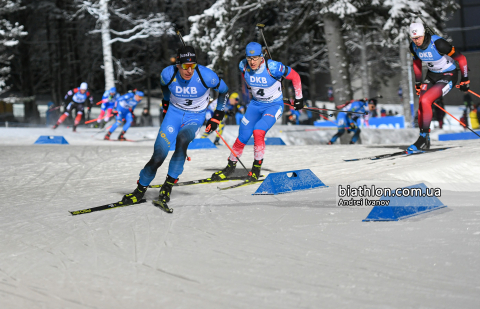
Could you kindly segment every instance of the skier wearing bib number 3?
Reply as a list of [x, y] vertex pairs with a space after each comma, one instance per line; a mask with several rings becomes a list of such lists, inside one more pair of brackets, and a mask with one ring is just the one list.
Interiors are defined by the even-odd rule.
[[[413, 42], [410, 45], [410, 51], [413, 57], [413, 64], [416, 82], [415, 86], [417, 94], [419, 96], [418, 123], [420, 131], [420, 135], [416, 142], [407, 148], [407, 152], [412, 153], [430, 148], [430, 139], [429, 135], [432, 116], [432, 104], [439, 98], [446, 95], [453, 87], [457, 83], [458, 77], [458, 71], [455, 65], [455, 60], [459, 64], [461, 76], [460, 85], [460, 91], [469, 91], [469, 83], [467, 62], [466, 58], [449, 43], [444, 39], [436, 35], [425, 32], [425, 27], [420, 23], [412, 23], [410, 26], [409, 35]], [[421, 83], [422, 75], [422, 62], [426, 62], [428, 69], [425, 80]]]
[[172, 187], [178, 180], [183, 171], [188, 146], [198, 133], [204, 122], [207, 108], [209, 101], [211, 88], [219, 93], [216, 109], [207, 124], [207, 132], [215, 131], [218, 125], [223, 119], [225, 114], [223, 110], [228, 96], [228, 88], [224, 81], [220, 79], [216, 73], [209, 69], [196, 63], [196, 53], [194, 48], [190, 46], [184, 46], [177, 51], [176, 65], [169, 66], [162, 71], [160, 84], [164, 95], [162, 102], [164, 110], [164, 118], [154, 145], [154, 152], [150, 160], [140, 172], [140, 176], [137, 182], [138, 186], [133, 193], [125, 195], [121, 201], [126, 204], [134, 204], [140, 201], [143, 197], [147, 188], [156, 175], [157, 170], [163, 163], [168, 154], [171, 144], [176, 141], [175, 150], [170, 160], [167, 177], [160, 190], [159, 197], [160, 206], [169, 212], [167, 204], [170, 199]]
[[[254, 162], [246, 182], [256, 181], [260, 175], [261, 167], [263, 161], [265, 149], [265, 135], [281, 116], [283, 111], [283, 98], [281, 80], [285, 78], [292, 81], [295, 92], [294, 108], [297, 110], [304, 108], [300, 76], [291, 68], [279, 62], [268, 59], [264, 59], [261, 44], [254, 42], [250, 42], [246, 47], [246, 58], [240, 62], [239, 68], [247, 85], [253, 97], [240, 124], [238, 137], [233, 146], [233, 151], [240, 157], [242, 154], [245, 146], [253, 133], [254, 139]], [[228, 165], [222, 170], [213, 174], [211, 179], [216, 180], [225, 179], [235, 171], [237, 159], [232, 152], [228, 160]]]

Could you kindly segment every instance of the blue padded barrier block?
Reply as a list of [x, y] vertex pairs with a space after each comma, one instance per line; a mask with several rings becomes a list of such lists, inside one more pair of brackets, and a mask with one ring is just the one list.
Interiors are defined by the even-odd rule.
[[422, 193], [421, 196], [411, 196], [391, 197], [382, 196], [379, 200], [390, 200], [389, 206], [374, 206], [370, 213], [364, 221], [396, 221], [438, 209], [446, 207], [437, 197], [422, 196], [426, 193], [427, 186], [423, 183], [413, 185], [405, 188], [416, 188], [420, 189]]
[[273, 195], [317, 188], [322, 187], [328, 187], [309, 169], [302, 170], [288, 171], [286, 172], [270, 173], [253, 195]]
[[[265, 145], [286, 145], [284, 141], [279, 137], [269, 137], [265, 139]], [[254, 139], [252, 138], [250, 138], [246, 145], [254, 145]]]
[[[189, 144], [188, 149], [189, 150], [202, 149], [217, 149], [217, 148], [210, 139], [206, 138], [198, 138], [200, 139], [195, 139]], [[170, 151], [174, 151], [175, 149], [176, 141], [174, 141], [170, 147]]]
[[69, 144], [63, 136], [40, 136], [36, 141], [34, 144]]
[[[472, 132], [461, 132], [459, 133], [453, 133], [443, 134], [439, 134], [438, 139], [439, 137], [439, 141], [461, 140], [478, 139], [478, 138], [479, 137]], [[480, 135], [480, 131], [476, 131], [478, 135], [479, 133]]]

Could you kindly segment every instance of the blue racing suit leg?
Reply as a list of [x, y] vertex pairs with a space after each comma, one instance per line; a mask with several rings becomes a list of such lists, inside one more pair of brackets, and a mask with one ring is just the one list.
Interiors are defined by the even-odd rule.
[[148, 186], [155, 177], [158, 169], [163, 163], [168, 154], [171, 144], [176, 138], [182, 124], [183, 112], [171, 105], [168, 110], [162, 123], [154, 145], [154, 152], [150, 160], [140, 172], [140, 176], [139, 183], [143, 186]]
[[123, 127], [123, 131], [127, 131], [131, 125], [131, 124], [133, 121], [132, 113], [130, 111], [129, 113], [125, 115], [125, 118], [126, 122], [124, 126]]
[[117, 116], [116, 115], [116, 120], [114, 124], [110, 127], [109, 132], [112, 133], [114, 132], [119, 125], [122, 125], [123, 121], [122, 121], [124, 117], [123, 113], [119, 110]]
[[205, 120], [206, 112], [193, 113], [191, 112], [185, 112], [183, 122], [180, 129], [176, 139], [175, 151], [171, 159], [169, 164], [168, 175], [176, 179], [181, 175], [184, 169], [184, 165], [187, 154], [187, 150], [188, 146], [193, 140], [198, 133]]
[[281, 115], [283, 111], [283, 101], [281, 101], [270, 103], [261, 103], [257, 101], [252, 100], [249, 105], [245, 114], [241, 121], [239, 129], [239, 134], [238, 138], [241, 143], [246, 144], [252, 135], [254, 130], [264, 130], [266, 133], [276, 122], [276, 121]]

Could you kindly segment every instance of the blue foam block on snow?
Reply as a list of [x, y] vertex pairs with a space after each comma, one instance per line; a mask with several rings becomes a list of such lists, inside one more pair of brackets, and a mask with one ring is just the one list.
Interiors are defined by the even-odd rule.
[[379, 200], [390, 200], [389, 206], [374, 206], [370, 213], [364, 221], [396, 221], [438, 209], [446, 207], [437, 197], [431, 196], [433, 197], [426, 196], [426, 192], [427, 186], [423, 183], [413, 185], [405, 188], [416, 188], [420, 189], [422, 193], [421, 196], [412, 196], [390, 197], [382, 196]]
[[36, 141], [34, 144], [69, 144], [66, 139], [62, 136], [40, 136]]
[[[189, 150], [202, 149], [217, 149], [217, 148], [210, 139], [206, 138], [198, 138], [200, 139], [195, 139], [189, 144], [188, 149]], [[170, 149], [170, 151], [174, 151], [175, 149], [176, 141], [175, 141], [171, 144]]]
[[270, 173], [253, 195], [273, 195], [317, 188], [322, 187], [328, 187], [309, 169], [302, 170], [299, 170], [275, 173]]
[[[284, 141], [279, 137], [269, 137], [265, 139], [265, 145], [286, 145]], [[250, 138], [246, 145], [254, 145], [254, 139], [252, 138]]]
[[[443, 134], [439, 134], [438, 139], [439, 137], [439, 141], [461, 140], [478, 139], [478, 138], [479, 137], [472, 132], [461, 132], [459, 133], [453, 133]], [[476, 131], [478, 135], [479, 133], [480, 135], [480, 131]]]

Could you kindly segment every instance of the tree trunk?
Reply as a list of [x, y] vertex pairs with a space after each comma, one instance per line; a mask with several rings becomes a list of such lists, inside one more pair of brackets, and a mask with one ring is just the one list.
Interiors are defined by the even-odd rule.
[[367, 49], [367, 47], [365, 35], [362, 31], [361, 35], [362, 41], [361, 40], [362, 45], [361, 54], [361, 70], [362, 86], [362, 90], [363, 98], [368, 98], [370, 97], [369, 90], [369, 79]]
[[110, 27], [110, 19], [108, 9], [108, 0], [100, 0], [100, 8], [102, 16], [100, 18], [102, 25], [101, 29], [102, 37], [102, 42], [104, 63], [105, 85], [105, 91], [115, 86], [114, 72], [113, 65], [111, 46]]
[[316, 90], [316, 80], [314, 64], [314, 60], [312, 58], [309, 63], [309, 98], [312, 102], [312, 106], [315, 106]]
[[334, 93], [335, 104], [339, 105], [351, 100], [353, 95], [351, 89], [349, 69], [349, 61], [346, 54], [346, 50], [341, 30], [341, 22], [337, 15], [331, 14], [326, 14], [324, 17], [324, 30], [327, 43], [330, 67], [330, 71]]
[[401, 67], [401, 77], [402, 97], [403, 95], [402, 101], [405, 119], [405, 123], [408, 124], [412, 122], [410, 102], [409, 79], [409, 70], [408, 68], [409, 64], [407, 60], [408, 51], [403, 41], [400, 41], [399, 46], [399, 51]]
[[60, 104], [60, 100], [58, 100], [57, 95], [56, 88], [57, 90], [55, 72], [53, 64], [53, 57], [54, 59], [52, 48], [52, 40], [50, 28], [50, 19], [48, 15], [45, 22], [46, 24], [46, 29], [48, 53], [49, 72], [50, 76], [50, 90], [52, 98], [53, 101], [55, 106], [59, 106]]

